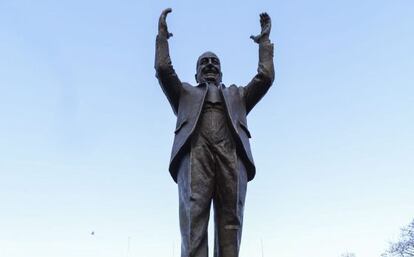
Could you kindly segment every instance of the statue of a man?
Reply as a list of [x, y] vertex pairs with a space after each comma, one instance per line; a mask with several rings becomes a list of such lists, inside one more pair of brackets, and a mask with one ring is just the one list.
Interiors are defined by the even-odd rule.
[[166, 16], [173, 10], [169, 8], [163, 11], [159, 19], [155, 61], [156, 76], [177, 118], [176, 128], [169, 169], [172, 177], [178, 185], [179, 197], [179, 212], [181, 235], [181, 257], [208, 257], [208, 240], [207, 233], [211, 202], [214, 206], [215, 234], [214, 257], [238, 257], [242, 233], [243, 213], [247, 184], [255, 175], [255, 168], [249, 144], [250, 133], [247, 126], [246, 116], [270, 88], [274, 80], [273, 45], [270, 41], [271, 19], [267, 13], [260, 14], [261, 34], [251, 37], [259, 46], [259, 61], [257, 73], [246, 86], [224, 86], [221, 81], [222, 75], [219, 57], [211, 52], [206, 52], [198, 58], [195, 78], [198, 85], [193, 86], [180, 80], [173, 68], [169, 54], [168, 40], [172, 35], [167, 29]]

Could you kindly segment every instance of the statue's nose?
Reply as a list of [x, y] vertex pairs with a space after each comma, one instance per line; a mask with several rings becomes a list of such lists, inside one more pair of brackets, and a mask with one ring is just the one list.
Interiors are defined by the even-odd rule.
[[214, 66], [213, 61], [210, 59], [209, 58], [207, 65], [209, 67], [210, 67]]

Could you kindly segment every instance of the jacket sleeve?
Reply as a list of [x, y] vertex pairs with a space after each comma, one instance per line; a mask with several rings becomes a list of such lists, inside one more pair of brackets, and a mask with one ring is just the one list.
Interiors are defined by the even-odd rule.
[[257, 73], [247, 86], [244, 87], [244, 92], [243, 96], [245, 101], [246, 107], [246, 113], [247, 115], [266, 93], [272, 84], [274, 80], [274, 76], [273, 51], [273, 45], [269, 40], [259, 43], [259, 61], [258, 66]]
[[177, 115], [179, 102], [180, 93], [182, 88], [182, 84], [177, 75], [172, 65], [169, 53], [169, 47], [167, 39], [163, 36], [157, 35], [156, 39], [155, 60], [155, 64], [156, 76], [162, 89], [171, 105], [171, 106], [176, 116]]

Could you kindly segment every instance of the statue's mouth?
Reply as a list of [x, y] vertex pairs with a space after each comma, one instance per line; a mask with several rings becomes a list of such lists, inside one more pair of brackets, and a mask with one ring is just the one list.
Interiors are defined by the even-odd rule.
[[214, 77], [218, 74], [215, 72], [208, 72], [204, 74], [205, 76], [209, 77], [213, 77], [214, 75]]
[[211, 67], [203, 69], [203, 75], [207, 77], [213, 77], [217, 76], [219, 72], [217, 68], [213, 67]]

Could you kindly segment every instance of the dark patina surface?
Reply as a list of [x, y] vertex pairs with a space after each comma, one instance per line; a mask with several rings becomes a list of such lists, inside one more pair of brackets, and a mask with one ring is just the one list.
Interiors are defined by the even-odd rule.
[[163, 11], [159, 19], [155, 61], [156, 76], [177, 117], [177, 121], [169, 168], [171, 176], [178, 185], [179, 195], [179, 212], [182, 241], [181, 246], [181, 257], [208, 257], [208, 246], [207, 231], [211, 204], [214, 204], [215, 236], [214, 257], [236, 257], [239, 253], [243, 220], [243, 213], [247, 184], [255, 175], [255, 167], [249, 143], [250, 136], [246, 116], [266, 93], [274, 81], [273, 46], [269, 39], [271, 20], [267, 13], [260, 14], [261, 34], [251, 37], [259, 46], [259, 61], [257, 73], [246, 86], [231, 85], [227, 87], [222, 84], [221, 64], [218, 56], [211, 52], [206, 52], [198, 58], [196, 76], [197, 85], [193, 86], [180, 80], [174, 70], [170, 59], [168, 41], [172, 35], [168, 30], [166, 22], [167, 14], [171, 12], [170, 8]]

